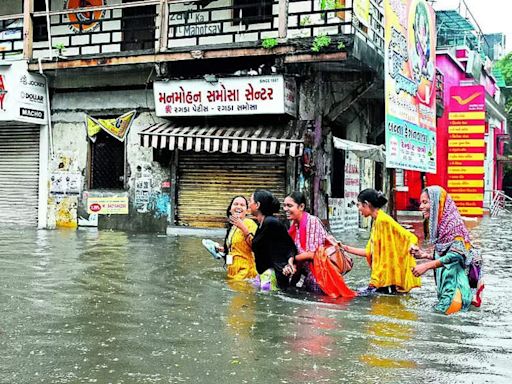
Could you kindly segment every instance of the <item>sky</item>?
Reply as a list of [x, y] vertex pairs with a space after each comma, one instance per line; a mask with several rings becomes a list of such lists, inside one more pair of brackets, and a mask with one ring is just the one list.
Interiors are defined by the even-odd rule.
[[[471, 13], [479, 25], [483, 33], [496, 33], [503, 32], [506, 36], [506, 44], [505, 53], [512, 51], [512, 0], [464, 0]], [[435, 0], [433, 5], [435, 10], [447, 10], [458, 9], [459, 4], [463, 0]], [[460, 12], [464, 15], [466, 13]]]

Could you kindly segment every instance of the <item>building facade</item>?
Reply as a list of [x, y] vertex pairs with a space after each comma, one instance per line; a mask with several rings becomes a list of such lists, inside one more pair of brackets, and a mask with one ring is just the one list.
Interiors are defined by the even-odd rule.
[[[184, 2], [153, 0], [142, 2], [111, 0], [88, 1], [84, 9], [81, 2], [65, 1], [37, 1], [4, 2], [0, 9], [2, 17], [1, 52], [2, 60], [25, 62], [29, 71], [48, 80], [49, 112], [43, 125], [48, 143], [42, 142], [41, 185], [37, 190], [41, 216], [38, 225], [49, 228], [87, 226], [143, 231], [164, 231], [168, 226], [223, 227], [226, 206], [235, 193], [248, 196], [257, 188], [269, 188], [280, 199], [293, 190], [304, 190], [311, 203], [311, 211], [343, 228], [346, 219], [354, 223], [352, 189], [383, 184], [384, 172], [379, 163], [350, 147], [334, 148], [334, 137], [354, 142], [378, 144], [383, 143], [382, 12], [378, 4], [368, 1], [368, 13], [359, 13], [344, 2], [329, 7], [318, 1], [260, 1], [252, 3], [225, 0]], [[346, 178], [346, 168], [351, 170], [353, 176]], [[12, 192], [2, 192], [0, 201]]]

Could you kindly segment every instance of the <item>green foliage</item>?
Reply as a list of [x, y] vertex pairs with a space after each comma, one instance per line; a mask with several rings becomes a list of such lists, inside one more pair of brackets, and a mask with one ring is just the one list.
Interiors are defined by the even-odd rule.
[[319, 52], [324, 48], [330, 45], [331, 41], [331, 37], [322, 34], [315, 37], [311, 49], [314, 52]]
[[262, 47], [266, 49], [271, 49], [278, 45], [278, 42], [276, 38], [265, 38], [262, 42]]
[[501, 72], [504, 78], [507, 88], [503, 88], [503, 94], [505, 95], [506, 99], [505, 109], [509, 117], [509, 121], [511, 120], [512, 106], [512, 52], [511, 52], [494, 64]]
[[498, 68], [499, 68], [504, 77], [505, 81], [508, 86], [512, 86], [512, 52], [511, 52], [494, 64]]
[[320, 0], [320, 9], [323, 10], [330, 10], [335, 8], [336, 6], [336, 0]]
[[337, 46], [338, 49], [341, 50], [345, 49], [345, 47], [346, 47], [344, 42], [343, 41], [339, 41], [338, 45]]
[[65, 43], [55, 43], [52, 47], [60, 52], [62, 52], [66, 48], [64, 44]]
[[310, 16], [305, 16], [301, 18], [300, 22], [300, 26], [303, 27], [308, 25], [311, 24], [311, 20]]

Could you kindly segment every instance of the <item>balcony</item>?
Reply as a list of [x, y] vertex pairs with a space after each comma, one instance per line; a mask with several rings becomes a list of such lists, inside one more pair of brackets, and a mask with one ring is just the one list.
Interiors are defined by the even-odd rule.
[[352, 1], [338, 0], [218, 0], [214, 1], [148, 0], [72, 9], [54, 9], [63, 6], [63, 1], [52, 1], [50, 12], [40, 11], [25, 15], [19, 14], [0, 16], [0, 60], [16, 60], [24, 57], [30, 60], [41, 60], [48, 68], [71, 67], [81, 62], [83, 66], [180, 60], [198, 58], [276, 54], [281, 55], [311, 54], [313, 42], [321, 36], [329, 36], [330, 44], [320, 50], [324, 53], [336, 53], [338, 58], [350, 51], [356, 39], [382, 58], [384, 50], [382, 9], [371, 0], [368, 20], [362, 22], [356, 17], [353, 8], [344, 6]]

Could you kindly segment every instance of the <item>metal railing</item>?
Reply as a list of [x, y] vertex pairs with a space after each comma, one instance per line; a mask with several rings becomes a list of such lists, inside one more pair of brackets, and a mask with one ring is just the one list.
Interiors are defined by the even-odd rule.
[[23, 53], [23, 14], [0, 16], [0, 59], [9, 59], [49, 57], [77, 58], [86, 55], [106, 55], [121, 56], [129, 54], [167, 52], [192, 50], [196, 47], [212, 47], [224, 45], [243, 47], [260, 46], [265, 39], [279, 39], [279, 43], [295, 39], [313, 38], [324, 35], [338, 39], [357, 33], [383, 55], [384, 45], [383, 10], [372, 0], [369, 26], [362, 25], [353, 14], [352, 7], [337, 5], [346, 3], [335, 1], [329, 6], [321, 0], [281, 0], [255, 1], [250, 3], [233, 0], [196, 1], [186, 0], [147, 0], [113, 5], [31, 13], [33, 24], [42, 27], [49, 18], [49, 37], [35, 36], [28, 49]]
[[493, 190], [493, 196], [492, 201], [490, 207], [490, 217], [494, 217], [498, 216], [504, 211], [512, 213], [507, 207], [507, 201], [510, 205], [512, 202], [512, 198], [506, 195], [503, 191], [499, 190]]

